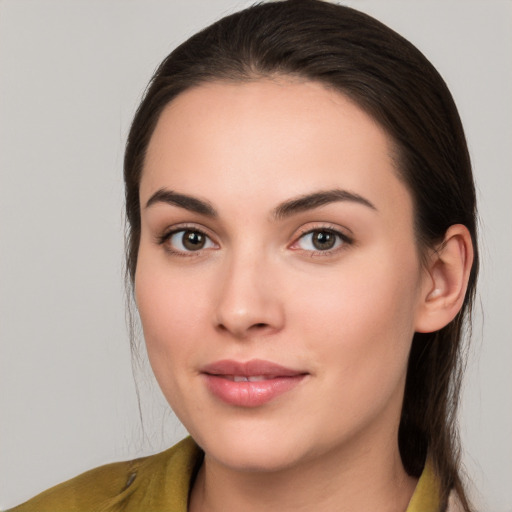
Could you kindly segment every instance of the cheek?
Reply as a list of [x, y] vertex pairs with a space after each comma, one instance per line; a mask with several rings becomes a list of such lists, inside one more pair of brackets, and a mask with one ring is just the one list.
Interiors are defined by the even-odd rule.
[[178, 370], [185, 367], [184, 363], [198, 347], [189, 341], [205, 338], [200, 334], [206, 323], [208, 303], [204, 289], [200, 288], [202, 280], [200, 275], [188, 275], [185, 283], [182, 271], [171, 271], [167, 268], [161, 268], [163, 264], [140, 257], [135, 280], [135, 294], [150, 362], [156, 377], [162, 387], [166, 387], [166, 381], [171, 381]]
[[366, 387], [369, 392], [381, 386], [388, 387], [387, 392], [401, 381], [405, 374], [410, 346], [414, 332], [415, 305], [417, 300], [417, 285], [418, 269], [413, 259], [396, 260], [392, 257], [386, 259], [382, 257], [364, 261], [374, 261], [369, 266], [362, 261], [346, 267], [319, 283], [305, 283], [305, 290], [294, 290], [294, 297], [308, 297], [307, 301], [297, 300], [294, 316], [300, 319], [300, 329], [309, 344], [308, 349], [319, 357], [318, 366], [321, 372], [326, 361], [332, 361], [337, 369], [328, 378], [342, 380], [345, 391], [357, 385], [359, 392]]

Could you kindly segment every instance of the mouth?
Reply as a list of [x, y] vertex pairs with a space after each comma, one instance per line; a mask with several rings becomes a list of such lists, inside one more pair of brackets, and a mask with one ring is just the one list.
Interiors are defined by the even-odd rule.
[[246, 362], [240, 362], [228, 360], [222, 360], [208, 365], [201, 369], [201, 374], [205, 380], [207, 389], [217, 398], [230, 405], [241, 407], [259, 407], [292, 390], [307, 376], [309, 372], [288, 368], [265, 360], [253, 360]]

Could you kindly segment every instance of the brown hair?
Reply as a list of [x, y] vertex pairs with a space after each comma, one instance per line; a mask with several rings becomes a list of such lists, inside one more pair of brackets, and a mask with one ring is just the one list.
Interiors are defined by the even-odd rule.
[[434, 333], [414, 334], [410, 356], [398, 441], [403, 464], [409, 475], [420, 476], [428, 451], [440, 479], [443, 508], [451, 488], [456, 490], [466, 511], [471, 510], [459, 474], [459, 447], [456, 418], [464, 359], [462, 341], [466, 317], [470, 315], [474, 297], [478, 265], [475, 192], [468, 150], [458, 112], [446, 84], [424, 55], [405, 39], [378, 21], [356, 10], [316, 0], [288, 0], [257, 5], [224, 18], [198, 33], [176, 48], [162, 63], [154, 75], [134, 118], [127, 142], [124, 171], [128, 230], [126, 253], [128, 279], [134, 284], [140, 233], [139, 185], [147, 147], [158, 119], [165, 106], [183, 91], [206, 82], [224, 80], [241, 82], [276, 75], [292, 75], [321, 83], [346, 95], [382, 125], [395, 144], [397, 171], [411, 193], [414, 202], [416, 235], [420, 252], [441, 242], [446, 231], [453, 224], [464, 224], [471, 233], [475, 257], [463, 306], [456, 318], [447, 326]]

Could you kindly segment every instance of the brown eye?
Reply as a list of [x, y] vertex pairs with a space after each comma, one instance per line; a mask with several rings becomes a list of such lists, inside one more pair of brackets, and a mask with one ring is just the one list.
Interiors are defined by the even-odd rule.
[[297, 246], [304, 251], [320, 252], [322, 251], [326, 252], [337, 248], [349, 241], [344, 235], [336, 231], [328, 229], [316, 229], [318, 230], [313, 230], [301, 236], [297, 243]]
[[334, 233], [326, 231], [317, 231], [312, 234], [312, 243], [314, 247], [318, 250], [328, 250], [333, 248], [336, 242], [336, 236]]
[[203, 234], [196, 231], [185, 231], [182, 236], [182, 241], [183, 245], [186, 249], [191, 251], [198, 250], [203, 248], [205, 244], [205, 237]]
[[168, 243], [173, 251], [184, 253], [198, 251], [215, 247], [215, 245], [207, 235], [198, 230], [186, 229], [182, 229], [171, 234], [168, 238]]

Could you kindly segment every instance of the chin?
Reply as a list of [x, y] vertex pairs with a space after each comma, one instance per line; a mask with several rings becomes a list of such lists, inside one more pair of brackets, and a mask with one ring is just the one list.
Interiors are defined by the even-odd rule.
[[269, 428], [260, 428], [247, 425], [236, 428], [226, 428], [215, 431], [213, 428], [205, 435], [191, 433], [193, 437], [209, 457], [215, 460], [220, 464], [231, 469], [244, 472], [273, 472], [283, 470], [295, 465], [300, 459], [305, 447], [303, 441], [296, 439], [283, 429], [276, 430]]
[[254, 444], [250, 446], [247, 442], [238, 444], [230, 443], [226, 450], [220, 450], [220, 446], [216, 445], [212, 451], [207, 452], [209, 456], [216, 460], [219, 464], [239, 472], [256, 473], [269, 473], [282, 471], [294, 466], [298, 463], [299, 459], [298, 454], [295, 450], [290, 450], [283, 447], [278, 447], [273, 443], [265, 443], [268, 445], [272, 444], [272, 446], [265, 447], [260, 445]]

